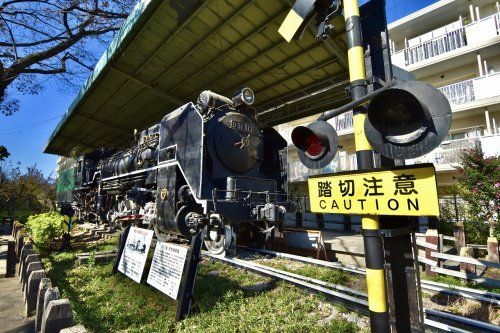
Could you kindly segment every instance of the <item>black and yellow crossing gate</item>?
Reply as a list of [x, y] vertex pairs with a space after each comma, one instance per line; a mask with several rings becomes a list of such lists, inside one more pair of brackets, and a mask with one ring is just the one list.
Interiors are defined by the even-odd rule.
[[[327, 38], [330, 31], [335, 28], [329, 23], [333, 16], [338, 16], [342, 10], [345, 21], [349, 82], [349, 91], [352, 102], [337, 109], [325, 112], [318, 120], [308, 125], [295, 128], [292, 133], [292, 141], [299, 150], [299, 158], [308, 168], [322, 168], [333, 160], [337, 152], [338, 139], [334, 129], [326, 120], [353, 109], [354, 115], [354, 132], [358, 171], [311, 177], [308, 181], [311, 210], [316, 213], [361, 214], [365, 253], [368, 300], [372, 332], [408, 332], [424, 330], [424, 321], [413, 217], [439, 215], [434, 165], [419, 165], [412, 167], [395, 167], [395, 159], [404, 163], [404, 159], [414, 158], [423, 155], [438, 146], [447, 134], [451, 124], [451, 108], [445, 96], [432, 86], [421, 82], [407, 82], [397, 81], [393, 78], [390, 58], [384, 0], [371, 0], [360, 8], [357, 0], [297, 0], [281, 27], [280, 32], [287, 41], [301, 37], [304, 28], [316, 17], [317, 39]], [[374, 150], [382, 156], [382, 168], [374, 168]]]

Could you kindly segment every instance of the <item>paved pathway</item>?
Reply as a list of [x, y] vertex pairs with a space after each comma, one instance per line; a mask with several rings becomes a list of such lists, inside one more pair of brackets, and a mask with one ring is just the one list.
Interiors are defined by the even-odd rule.
[[8, 228], [1, 226], [0, 229], [0, 237], [9, 239], [8, 268], [6, 278], [0, 278], [0, 333], [34, 333], [34, 316], [26, 319], [23, 318], [24, 305], [23, 298], [23, 294], [21, 290], [21, 286], [15, 273], [15, 264], [14, 241], [10, 236]]

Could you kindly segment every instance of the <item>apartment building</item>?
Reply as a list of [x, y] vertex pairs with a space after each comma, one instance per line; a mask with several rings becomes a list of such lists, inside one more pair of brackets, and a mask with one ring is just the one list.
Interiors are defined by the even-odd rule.
[[56, 166], [55, 173], [57, 176], [61, 171], [74, 167], [76, 162], [75, 159], [62, 156], [59, 156], [56, 162]]
[[[500, 154], [500, 1], [488, 0], [441, 0], [388, 25], [393, 65], [412, 73], [416, 79], [432, 84], [443, 92], [452, 106], [452, 125], [448, 136], [439, 147], [427, 155], [411, 160], [406, 160], [406, 164], [431, 162], [435, 165], [437, 172], [438, 187], [445, 187], [454, 183], [457, 172], [455, 168], [462, 150], [480, 146], [487, 156]], [[311, 175], [352, 170], [356, 170], [352, 111], [329, 121], [338, 132], [340, 147], [337, 157], [326, 167], [320, 170], [309, 170], [300, 163], [296, 149], [291, 143], [290, 134], [294, 127], [314, 121], [316, 116], [285, 124], [276, 127], [289, 142], [288, 153], [290, 182], [296, 183], [295, 188], [305, 190], [305, 180]]]

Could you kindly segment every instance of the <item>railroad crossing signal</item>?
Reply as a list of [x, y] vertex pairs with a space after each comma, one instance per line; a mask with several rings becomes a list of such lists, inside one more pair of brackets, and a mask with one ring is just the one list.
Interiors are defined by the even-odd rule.
[[294, 144], [299, 150], [298, 154], [301, 162], [309, 168], [322, 168], [332, 161], [336, 154], [338, 149], [338, 138], [335, 130], [332, 125], [325, 121], [318, 120], [306, 126], [299, 126], [294, 129], [292, 133], [292, 140]]
[[391, 159], [409, 159], [421, 156], [433, 150], [444, 140], [451, 126], [452, 114], [449, 102], [442, 92], [430, 85], [419, 81], [411, 81], [409, 82], [400, 82], [388, 89], [382, 91], [371, 100], [364, 126], [367, 139], [375, 151]]
[[65, 233], [68, 233], [72, 231], [76, 225], [77, 219], [77, 217], [73, 216], [64, 215], [63, 229]]
[[[364, 131], [368, 142], [373, 148], [378, 153], [392, 159], [409, 159], [421, 156], [431, 151], [439, 145], [447, 135], [451, 125], [452, 116], [450, 103], [439, 90], [428, 84], [417, 81], [406, 82], [402, 81], [396, 83], [389, 87], [374, 93], [369, 105], [367, 115], [364, 121]], [[317, 163], [317, 159], [307, 151], [317, 146], [311, 146], [311, 133], [313, 128], [320, 128], [321, 142], [338, 142], [336, 130], [325, 125], [327, 118], [322, 116], [322, 120], [317, 120], [306, 127], [298, 126], [292, 132], [292, 141], [299, 150], [299, 156], [303, 164], [310, 168], [322, 168], [332, 161], [335, 156], [336, 148], [331, 147], [330, 153], [322, 156], [321, 163]]]
[[73, 230], [76, 225], [77, 220], [78, 220], [77, 216], [75, 216], [75, 210], [70, 206], [65, 206], [61, 208], [61, 213], [63, 216], [64, 222], [63, 220], [62, 226], [65, 233], [68, 233]]
[[[390, 159], [406, 159], [421, 156], [438, 146], [447, 134], [451, 124], [451, 107], [442, 93], [432, 86], [419, 82], [398, 82], [392, 80], [392, 65], [390, 59], [384, 0], [371, 0], [364, 6], [364, 16], [360, 15], [358, 0], [342, 0], [342, 4], [347, 32], [348, 62], [352, 102], [336, 110], [326, 112], [315, 122], [305, 127], [297, 127], [292, 133], [292, 140], [298, 149], [301, 161], [309, 168], [322, 168], [335, 158], [337, 143], [337, 133], [325, 125], [325, 121], [353, 109], [354, 132], [358, 169], [364, 171], [363, 178], [335, 179], [342, 194], [337, 193], [333, 196], [334, 175], [309, 179], [309, 191], [312, 209], [317, 212], [323, 210], [341, 213], [336, 198], [362, 191], [365, 185], [365, 194], [383, 195], [382, 189], [385, 178], [390, 183], [392, 177], [394, 194], [386, 198], [387, 209], [394, 211], [403, 205], [395, 198], [396, 194], [417, 195], [416, 183], [430, 179], [432, 184], [424, 184], [425, 191], [432, 190], [424, 200], [430, 199], [427, 205], [429, 215], [438, 215], [437, 196], [434, 170], [428, 169], [429, 176], [402, 174], [391, 174], [387, 177], [376, 178], [378, 170], [374, 170], [373, 150]], [[384, 269], [386, 256], [382, 242], [380, 226], [378, 200], [374, 199], [371, 207], [362, 207], [358, 213], [362, 213], [362, 223], [365, 252], [368, 299], [372, 332], [390, 332], [389, 315], [387, 303], [385, 274], [391, 275], [395, 324], [398, 331], [409, 332], [414, 329], [423, 331], [423, 313], [421, 295], [416, 285], [419, 279], [418, 269], [415, 264], [415, 256], [411, 251], [411, 222], [403, 218], [391, 218], [392, 228], [397, 227], [402, 237], [387, 240], [387, 259], [391, 266], [388, 270]], [[305, 27], [315, 14], [320, 18], [316, 38], [326, 38], [330, 26], [327, 20], [337, 12], [339, 1], [326, 1], [333, 6], [337, 5], [336, 9], [325, 15], [325, 1], [318, 0], [313, 7], [311, 1], [297, 0], [291, 12], [280, 29], [281, 33], [288, 42], [300, 31], [304, 31]], [[368, 72], [373, 83], [378, 78], [386, 81], [381, 89], [373, 84], [373, 92], [368, 93], [368, 83], [365, 62], [371, 65]], [[307, 3], [307, 16], [294, 15], [293, 10]], [[410, 210], [420, 207], [415, 198], [407, 200], [407, 216]], [[410, 302], [418, 313], [418, 319], [409, 318]], [[408, 280], [408, 270], [416, 271], [415, 278]], [[298, 17], [294, 25], [289, 25], [291, 18]], [[283, 33], [287, 25], [291, 27], [287, 35]], [[417, 294], [417, 303], [409, 300]], [[323, 196], [332, 196], [329, 203]], [[413, 260], [406, 260], [411, 256]]]

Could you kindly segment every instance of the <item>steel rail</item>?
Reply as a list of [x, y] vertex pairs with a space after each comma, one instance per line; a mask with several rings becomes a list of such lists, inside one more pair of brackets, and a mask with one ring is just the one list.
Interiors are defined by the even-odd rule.
[[473, 326], [493, 332], [500, 332], [500, 327], [492, 324], [487, 323], [456, 315], [441, 311], [434, 310], [430, 309], [424, 309], [424, 313], [435, 316], [455, 321], [464, 323], [468, 325]]
[[336, 291], [308, 282], [280, 273], [276, 273], [266, 268], [257, 267], [253, 264], [241, 260], [239, 261], [219, 255], [214, 255], [204, 251], [203, 255], [226, 263], [233, 266], [243, 268], [265, 276], [276, 278], [291, 283], [296, 286], [312, 290], [334, 297], [337, 302], [341, 303], [351, 310], [362, 312], [366, 315], [368, 314], [368, 302], [355, 297], [346, 295]]
[[[451, 295], [464, 297], [469, 299], [491, 304], [493, 305], [500, 306], [500, 294], [468, 288], [456, 286], [452, 286], [453, 289], [444, 284], [426, 280], [422, 280], [422, 288], [429, 291], [444, 293]], [[346, 271], [363, 275], [365, 274], [365, 270], [352, 266], [346, 266], [336, 263], [301, 256], [268, 250], [250, 248], [246, 247], [241, 247], [247, 250], [271, 255], [282, 258], [290, 259], [326, 267], [334, 268]]]
[[[243, 268], [261, 275], [279, 279], [293, 284], [296, 286], [311, 290], [331, 296], [351, 310], [356, 310], [366, 315], [368, 312], [367, 301], [326, 288], [324, 287], [343, 288], [338, 290], [346, 291], [366, 298], [366, 293], [361, 292], [345, 287], [292, 273], [246, 261], [221, 255], [214, 255], [204, 251], [203, 255], [210, 258], [224, 262], [232, 266]], [[428, 309], [424, 309], [425, 313], [434, 316], [443, 318], [471, 326], [495, 332], [500, 332], [500, 328], [493, 325], [462, 317], [440, 311]], [[425, 324], [429, 326], [449, 332], [465, 333], [469, 331], [454, 327], [431, 319], [425, 318]], [[319, 282], [319, 286], [316, 282]]]
[[[297, 274], [284, 271], [263, 265], [258, 264], [251, 262], [254, 266], [270, 270], [270, 271], [286, 275], [309, 282], [324, 286], [324, 287], [333, 288], [337, 290], [345, 292], [362, 297], [362, 298], [367, 299], [367, 293], [361, 292], [357, 290], [343, 286], [304, 276]], [[424, 309], [424, 313], [425, 312], [438, 317], [449, 319], [459, 322], [463, 322], [469, 325], [494, 332], [500, 332], [500, 328], [494, 325], [471, 319], [465, 317], [459, 316], [436, 310], [428, 309]], [[232, 258], [234, 260], [238, 262], [244, 262], [243, 260]]]
[[[351, 293], [349, 294], [360, 296], [367, 299], [367, 294], [363, 292], [350, 288], [336, 284], [331, 283], [313, 278], [304, 276], [286, 271], [281, 270], [271, 267], [264, 265], [262, 265], [252, 262], [252, 265], [264, 269], [280, 274], [286, 275], [295, 278], [309, 282], [326, 287], [335, 289], [344, 292]], [[246, 262], [235, 258], [231, 258], [237, 262]]]

